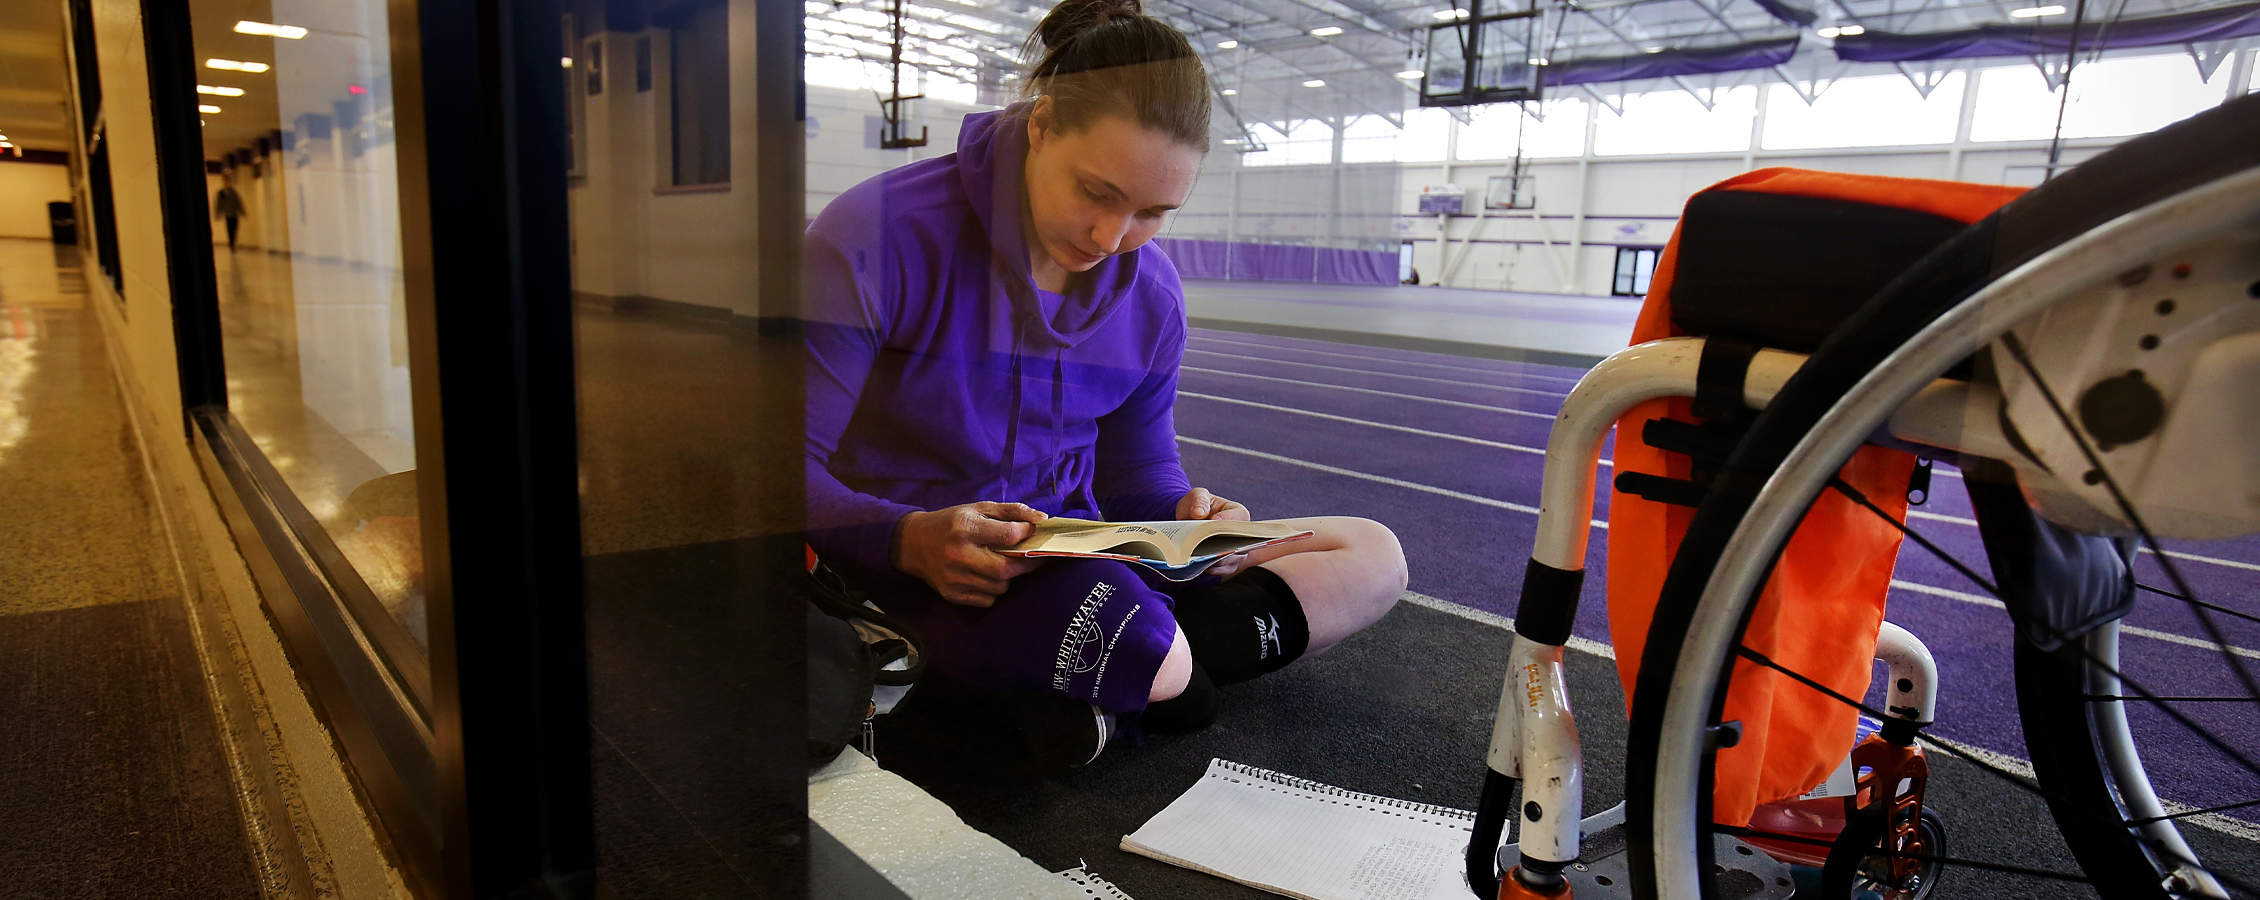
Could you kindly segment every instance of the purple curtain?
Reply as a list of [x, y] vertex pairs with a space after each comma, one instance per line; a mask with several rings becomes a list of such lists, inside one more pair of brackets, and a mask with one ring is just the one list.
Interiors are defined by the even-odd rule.
[[1322, 249], [1317, 251], [1316, 275], [1314, 280], [1327, 283], [1388, 285], [1400, 283], [1397, 276], [1398, 260], [1397, 255], [1381, 251]]
[[[1970, 30], [1921, 34], [1868, 33], [1836, 39], [1835, 52], [1842, 60], [1889, 62], [1986, 57], [2006, 57], [2070, 53], [2071, 25], [1988, 24]], [[2083, 24], [2078, 43], [2080, 51], [2228, 40], [2260, 34], [2260, 3], [2117, 21]]]
[[1173, 238], [1157, 238], [1152, 242], [1174, 262], [1181, 277], [1256, 281], [1388, 285], [1397, 284], [1398, 255], [1387, 251], [1351, 250], [1288, 245]]
[[1551, 85], [1568, 85], [1726, 72], [1766, 68], [1787, 62], [1796, 53], [1799, 38], [1789, 38], [1751, 42], [1718, 47], [1664, 51], [1627, 56], [1588, 58], [1555, 63], [1544, 70], [1544, 83]]
[[1230, 277], [1229, 260], [1230, 245], [1222, 241], [1171, 238], [1156, 238], [1152, 243], [1160, 248], [1175, 265], [1182, 278], [1222, 279]]

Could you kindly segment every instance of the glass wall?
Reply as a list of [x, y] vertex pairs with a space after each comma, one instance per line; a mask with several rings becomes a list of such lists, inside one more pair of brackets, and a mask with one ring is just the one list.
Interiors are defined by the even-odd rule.
[[243, 18], [250, 6], [194, 3], [206, 158], [216, 162], [210, 181], [229, 408], [345, 564], [332, 571], [377, 650], [405, 671], [422, 672], [429, 644], [415, 478], [417, 463], [409, 371], [390, 46], [384, 3], [279, 1], [258, 10], [264, 19]]

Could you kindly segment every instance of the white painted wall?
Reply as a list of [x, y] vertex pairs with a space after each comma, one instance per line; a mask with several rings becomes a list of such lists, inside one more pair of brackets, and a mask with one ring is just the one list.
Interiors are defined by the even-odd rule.
[[54, 201], [70, 201], [72, 197], [70, 173], [66, 165], [10, 161], [0, 163], [0, 237], [48, 239], [51, 235], [47, 204]]

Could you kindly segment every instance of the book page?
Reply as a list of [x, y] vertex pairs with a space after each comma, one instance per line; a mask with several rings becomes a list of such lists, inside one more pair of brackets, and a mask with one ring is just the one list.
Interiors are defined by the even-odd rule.
[[1467, 900], [1471, 896], [1461, 870], [1464, 851], [1471, 836], [1471, 814], [1346, 791], [1215, 759], [1196, 785], [1123, 841], [1124, 849], [1283, 894], [1315, 900]]

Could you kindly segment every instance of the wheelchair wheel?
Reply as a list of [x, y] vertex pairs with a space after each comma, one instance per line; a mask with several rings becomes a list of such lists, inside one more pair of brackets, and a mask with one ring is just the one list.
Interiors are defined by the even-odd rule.
[[[1711, 877], [1713, 836], [1737, 830], [1713, 824], [1712, 789], [1716, 752], [1736, 734], [1721, 717], [1736, 667], [1776, 665], [1743, 645], [1743, 635], [1771, 568], [1806, 510], [1823, 491], [1854, 492], [1834, 476], [1847, 459], [1933, 380], [1973, 359], [2038, 385], [2062, 424], [2061, 435], [2010, 434], [2011, 445], [2088, 441], [2057, 398], [2076, 385], [2048, 386], [2017, 334], [2068, 297], [2091, 296], [2148, 264], [2174, 265], [2174, 254], [2232, 241], [2249, 261], [2260, 226], [2260, 96], [2253, 96], [2123, 145], [2027, 195], [1948, 242], [1882, 291], [1824, 343], [1763, 411], [1712, 482], [1669, 569], [1638, 671], [1628, 749], [1627, 796], [1635, 894], [1650, 898], [1726, 897]], [[2081, 872], [2037, 872], [2023, 860], [1946, 860], [1953, 864], [2091, 883], [2103, 897], [2260, 896], [2260, 872], [2207, 869], [2169, 818], [2144, 812], [2156, 805], [2139, 751], [2144, 737], [2125, 728], [2122, 697], [2142, 690], [2116, 657], [2117, 626], [2106, 625], [2050, 655], [2028, 645], [2017, 649], [2017, 692], [2036, 784], [1995, 761], [1925, 737], [1931, 754], [1959, 756], [2003, 778], [2001, 790], [2027, 790], [2044, 798]], [[2211, 624], [2213, 658], [2235, 696], [2215, 698], [2248, 726], [2260, 695], [2248, 667]], [[2225, 777], [2260, 778], [2260, 741], [2194, 730], [2226, 760]], [[2164, 550], [2093, 452], [2086, 486], [2121, 499], [2121, 507], [2102, 514], [2130, 519], [2151, 551]], [[2199, 599], [2175, 574], [2177, 603]], [[2150, 704], [2188, 724], [2172, 703]], [[2214, 615], [2195, 605], [2185, 610], [2210, 623]], [[1985, 585], [1969, 564], [1945, 559]]]

